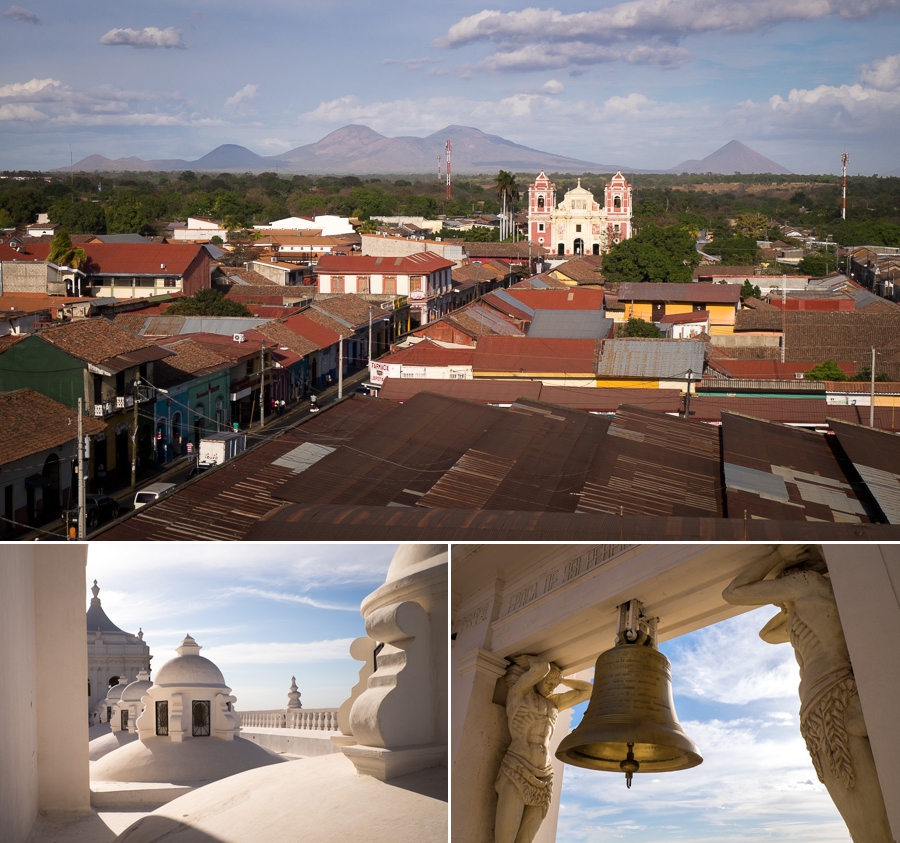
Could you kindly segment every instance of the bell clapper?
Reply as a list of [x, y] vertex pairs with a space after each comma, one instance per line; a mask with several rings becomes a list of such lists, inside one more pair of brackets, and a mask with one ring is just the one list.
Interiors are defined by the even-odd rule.
[[633, 751], [634, 743], [627, 743], [628, 750], [626, 759], [620, 763], [620, 767], [626, 775], [626, 784], [628, 789], [631, 788], [633, 773], [638, 772], [641, 765], [635, 760]]

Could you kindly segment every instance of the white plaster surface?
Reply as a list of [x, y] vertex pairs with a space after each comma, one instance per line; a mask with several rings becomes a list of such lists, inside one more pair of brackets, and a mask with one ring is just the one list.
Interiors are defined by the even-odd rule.
[[29, 843], [112, 843], [118, 834], [146, 814], [149, 810], [138, 810], [132, 806], [117, 809], [103, 810], [91, 810], [87, 812], [55, 812], [37, 817]]
[[108, 724], [102, 724], [107, 727], [106, 733], [91, 739], [89, 745], [89, 759], [93, 762], [107, 755], [120, 747], [137, 740], [137, 734], [132, 732], [124, 732], [120, 731], [112, 732], [108, 729]]
[[117, 838], [120, 843], [257, 843], [261, 841], [314, 841], [318, 843], [362, 841], [369, 843], [437, 843], [447, 839], [447, 768], [438, 767], [394, 779], [386, 784], [370, 776], [356, 774], [352, 763], [340, 754], [247, 772], [204, 787], [161, 807], [141, 820]]
[[242, 727], [241, 737], [275, 753], [299, 757], [313, 757], [340, 752], [339, 748], [329, 739], [333, 733], [324, 733], [319, 731], [260, 728], [247, 729]]
[[128, 744], [91, 763], [91, 781], [148, 782], [169, 782], [173, 783], [213, 781], [258, 767], [281, 763], [283, 759], [250, 741], [238, 738], [228, 742], [209, 737], [193, 739], [179, 743], [164, 740], [138, 741]]

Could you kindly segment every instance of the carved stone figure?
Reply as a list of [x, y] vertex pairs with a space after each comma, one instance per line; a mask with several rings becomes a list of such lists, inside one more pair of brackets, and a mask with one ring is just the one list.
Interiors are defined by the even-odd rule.
[[737, 605], [778, 605], [781, 610], [760, 632], [761, 638], [770, 643], [791, 642], [800, 668], [800, 727], [817, 773], [842, 816], [854, 841], [858, 843], [893, 843], [846, 643], [826, 566], [816, 549], [809, 546], [780, 546], [764, 559], [749, 566], [737, 576], [723, 593], [724, 600]]
[[[495, 843], [531, 843], [548, 811], [552, 796], [553, 776], [549, 746], [559, 710], [574, 706], [590, 697], [592, 686], [588, 681], [563, 678], [559, 666], [532, 655], [516, 656], [507, 677], [514, 680], [508, 692], [506, 707], [509, 730], [512, 738], [495, 783], [498, 799], [495, 826]], [[560, 684], [573, 689], [562, 693], [553, 693]]]

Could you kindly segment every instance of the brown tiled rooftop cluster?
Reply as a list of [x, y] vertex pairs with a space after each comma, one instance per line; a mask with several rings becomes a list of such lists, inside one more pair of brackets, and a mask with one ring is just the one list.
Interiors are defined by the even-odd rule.
[[99, 363], [110, 358], [137, 350], [152, 347], [149, 343], [130, 331], [103, 318], [93, 318], [50, 327], [42, 330], [39, 335], [45, 340], [68, 354], [91, 363]]

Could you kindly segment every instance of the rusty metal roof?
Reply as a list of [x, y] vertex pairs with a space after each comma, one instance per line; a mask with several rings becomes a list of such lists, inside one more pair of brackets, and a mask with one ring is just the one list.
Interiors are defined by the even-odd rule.
[[734, 413], [722, 413], [722, 440], [723, 466], [726, 488], [727, 512], [730, 517], [741, 517], [745, 510], [750, 518], [799, 519], [852, 523], [867, 523], [877, 519], [877, 510], [869, 493], [844, 471], [837, 440], [833, 437], [770, 423]]
[[897, 436], [857, 424], [849, 424], [830, 417], [829, 422], [843, 451], [851, 461], [877, 503], [888, 523], [900, 525], [900, 446], [900, 440]]
[[638, 378], [642, 380], [684, 378], [688, 370], [699, 375], [703, 370], [707, 345], [704, 341], [675, 339], [619, 339], [605, 341], [602, 346], [601, 356], [597, 369], [598, 377]]
[[455, 509], [391, 508], [361, 506], [295, 505], [274, 510], [253, 526], [246, 535], [247, 541], [493, 541], [497, 542], [586, 541], [701, 541], [813, 542], [830, 541], [874, 542], [900, 540], [900, 527], [888, 525], [858, 525], [797, 521], [774, 521], [715, 518], [672, 517], [546, 512], [519, 512]]
[[606, 440], [592, 465], [577, 508], [577, 512], [594, 512], [711, 517], [721, 517], [723, 513], [719, 450], [719, 431], [713, 426], [681, 419], [636, 407], [623, 406], [617, 412], [609, 427]]

